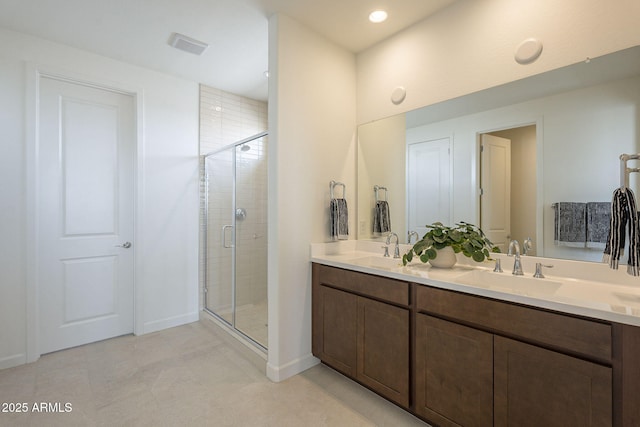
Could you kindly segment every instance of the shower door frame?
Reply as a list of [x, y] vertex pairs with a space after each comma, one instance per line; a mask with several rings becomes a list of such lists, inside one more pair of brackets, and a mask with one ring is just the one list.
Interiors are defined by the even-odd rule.
[[232, 226], [233, 232], [231, 246], [232, 250], [231, 257], [231, 283], [232, 287], [231, 300], [232, 311], [231, 316], [232, 322], [230, 323], [220, 315], [207, 307], [208, 295], [208, 261], [209, 247], [208, 243], [209, 211], [209, 182], [207, 170], [207, 158], [218, 154], [228, 150], [232, 150], [232, 195], [231, 202], [232, 208], [235, 212], [236, 206], [237, 172], [237, 167], [236, 150], [242, 145], [268, 136], [269, 132], [265, 131], [251, 136], [208, 153], [203, 156], [204, 160], [204, 172], [205, 186], [204, 191], [205, 195], [204, 200], [205, 205], [203, 218], [205, 223], [204, 244], [204, 260], [205, 266], [203, 275], [204, 279], [203, 290], [205, 300], [203, 304], [203, 309], [210, 314], [237, 333], [247, 339], [252, 344], [264, 351], [268, 351], [266, 347], [236, 327], [236, 237], [236, 223], [237, 219], [235, 213], [232, 216]]

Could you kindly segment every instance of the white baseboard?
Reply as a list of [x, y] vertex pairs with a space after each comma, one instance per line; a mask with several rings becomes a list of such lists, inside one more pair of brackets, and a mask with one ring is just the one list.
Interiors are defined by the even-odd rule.
[[190, 323], [197, 322], [199, 319], [199, 312], [195, 311], [194, 312], [168, 318], [153, 321], [144, 323], [143, 328], [142, 334], [146, 334]]
[[320, 360], [311, 354], [305, 356], [292, 361], [282, 366], [275, 366], [270, 363], [267, 363], [267, 377], [274, 382], [281, 382], [310, 368], [320, 363]]
[[1, 358], [0, 359], [0, 370], [9, 368], [21, 365], [26, 364], [26, 354], [17, 354]]

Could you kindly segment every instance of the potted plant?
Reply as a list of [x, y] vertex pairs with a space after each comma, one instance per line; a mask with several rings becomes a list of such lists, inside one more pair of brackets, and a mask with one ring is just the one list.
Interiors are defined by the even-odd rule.
[[[452, 267], [455, 263], [455, 253], [461, 253], [477, 262], [481, 262], [490, 258], [490, 252], [500, 252], [499, 248], [494, 245], [477, 226], [464, 222], [457, 223], [454, 227], [445, 226], [440, 221], [426, 226], [429, 230], [403, 257], [403, 266], [417, 257], [424, 263], [430, 262], [432, 266], [443, 267]], [[442, 260], [435, 261], [440, 252]], [[449, 255], [442, 252], [448, 248]]]

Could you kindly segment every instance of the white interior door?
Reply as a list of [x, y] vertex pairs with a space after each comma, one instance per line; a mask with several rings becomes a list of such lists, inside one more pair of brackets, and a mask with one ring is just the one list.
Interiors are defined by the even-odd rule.
[[450, 150], [450, 138], [440, 139], [412, 144], [408, 145], [408, 226], [410, 231], [415, 231], [422, 237], [428, 230], [425, 226], [439, 221], [450, 226], [451, 216], [451, 183]]
[[480, 203], [481, 217], [480, 226], [490, 240], [504, 252], [507, 251], [511, 230], [510, 210], [511, 188], [511, 140], [487, 134], [482, 134], [481, 139], [481, 194]]
[[133, 262], [135, 111], [133, 96], [42, 76], [39, 83], [37, 211], [37, 275], [39, 310], [39, 348], [41, 354], [133, 332]]

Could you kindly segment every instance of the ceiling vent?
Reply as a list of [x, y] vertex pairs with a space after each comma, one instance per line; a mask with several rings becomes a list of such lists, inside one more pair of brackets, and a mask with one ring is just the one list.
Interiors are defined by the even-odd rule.
[[197, 55], [201, 55], [208, 46], [208, 44], [194, 39], [179, 33], [173, 33], [170, 38], [168, 44], [177, 49]]

